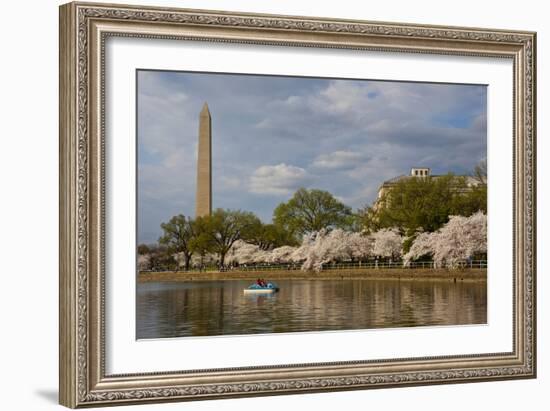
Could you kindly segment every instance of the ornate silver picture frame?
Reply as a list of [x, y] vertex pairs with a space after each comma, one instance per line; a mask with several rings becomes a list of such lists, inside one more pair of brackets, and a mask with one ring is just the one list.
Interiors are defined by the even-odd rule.
[[[436, 384], [473, 382], [536, 377], [536, 33], [529, 32], [358, 21], [194, 10], [84, 3], [70, 3], [60, 7], [60, 368], [60, 403], [71, 408], [135, 403], [191, 400]], [[510, 114], [513, 139], [513, 249], [501, 250], [505, 254], [513, 253], [512, 351], [402, 358], [358, 359], [352, 361], [303, 363], [180, 370], [126, 374], [109, 374], [106, 370], [106, 262], [106, 186], [105, 104], [108, 87], [105, 77], [107, 39], [122, 38], [212, 42], [222, 44], [245, 44], [269, 47], [323, 48], [425, 55], [469, 56], [504, 59], [513, 63], [513, 110]]]

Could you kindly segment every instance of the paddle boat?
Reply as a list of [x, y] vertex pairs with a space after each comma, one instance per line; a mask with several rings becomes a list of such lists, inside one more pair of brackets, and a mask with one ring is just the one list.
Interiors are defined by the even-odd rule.
[[247, 294], [271, 294], [276, 292], [279, 291], [279, 287], [274, 283], [268, 281], [265, 285], [261, 285], [257, 283], [255, 283], [244, 289], [244, 293]]

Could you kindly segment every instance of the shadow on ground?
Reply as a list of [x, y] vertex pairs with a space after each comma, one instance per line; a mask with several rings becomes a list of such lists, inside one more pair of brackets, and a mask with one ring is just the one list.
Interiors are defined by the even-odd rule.
[[41, 389], [36, 391], [35, 390], [35, 394], [40, 397], [41, 397], [51, 403], [58, 404], [58, 390], [54, 389]]

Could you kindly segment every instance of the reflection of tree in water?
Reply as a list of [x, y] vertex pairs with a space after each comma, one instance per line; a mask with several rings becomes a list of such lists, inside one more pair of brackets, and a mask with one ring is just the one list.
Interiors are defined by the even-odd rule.
[[166, 283], [156, 286], [141, 284], [138, 294], [138, 338], [212, 335], [334, 330], [388, 327], [404, 327], [428, 325], [478, 324], [486, 322], [486, 284], [438, 281], [323, 280], [316, 281], [300, 280], [280, 281], [281, 291], [271, 295], [244, 295], [242, 291], [249, 283], [244, 281], [227, 281], [187, 283]]

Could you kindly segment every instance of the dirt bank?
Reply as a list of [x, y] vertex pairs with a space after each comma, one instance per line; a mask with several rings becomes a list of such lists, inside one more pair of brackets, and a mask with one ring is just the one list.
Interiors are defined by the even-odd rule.
[[225, 280], [253, 280], [260, 277], [272, 280], [283, 280], [290, 279], [313, 280], [355, 279], [428, 280], [457, 281], [487, 281], [487, 269], [459, 269], [455, 270], [441, 269], [359, 269], [324, 270], [320, 272], [288, 271], [283, 270], [271, 271], [240, 271], [236, 270], [224, 272], [139, 272], [138, 282], [165, 281], [192, 281]]

